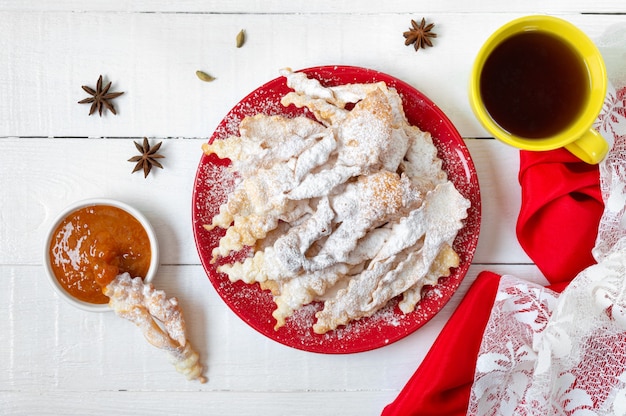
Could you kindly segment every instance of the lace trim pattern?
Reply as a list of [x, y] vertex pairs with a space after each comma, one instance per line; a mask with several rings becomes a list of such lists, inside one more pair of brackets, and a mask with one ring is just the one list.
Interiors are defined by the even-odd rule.
[[511, 276], [503, 276], [483, 338], [478, 358], [468, 411], [472, 415], [626, 415], [626, 87], [608, 93], [604, 107], [595, 126], [612, 144], [611, 150], [600, 166], [601, 187], [605, 208], [601, 221], [593, 254], [598, 263], [581, 272], [560, 295], [539, 285]]

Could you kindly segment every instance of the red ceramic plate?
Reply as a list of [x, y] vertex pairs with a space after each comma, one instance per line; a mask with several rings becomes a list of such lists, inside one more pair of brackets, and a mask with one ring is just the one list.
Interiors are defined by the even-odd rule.
[[[334, 354], [363, 352], [390, 344], [417, 330], [441, 310], [454, 293], [468, 270], [477, 244], [480, 225], [480, 194], [475, 168], [464, 142], [451, 122], [437, 106], [421, 93], [406, 83], [390, 76], [373, 70], [346, 66], [324, 66], [302, 70], [327, 86], [351, 83], [366, 83], [383, 81], [398, 91], [402, 98], [406, 115], [410, 123], [431, 133], [450, 179], [461, 193], [472, 202], [468, 216], [453, 245], [460, 256], [460, 264], [448, 278], [441, 278], [437, 286], [424, 288], [423, 298], [414, 311], [405, 315], [397, 308], [397, 299], [371, 317], [362, 319], [323, 335], [315, 334], [312, 330], [316, 312], [322, 307], [317, 303], [306, 306], [289, 319], [284, 327], [274, 331], [275, 321], [271, 314], [275, 307], [270, 292], [262, 291], [257, 284], [249, 285], [242, 282], [231, 283], [225, 275], [216, 271], [217, 266], [234, 258], [221, 259], [217, 264], [210, 264], [213, 249], [225, 231], [218, 228], [208, 232], [202, 224], [210, 224], [233, 185], [233, 176], [226, 168], [230, 161], [211, 156], [202, 155], [195, 179], [192, 210], [194, 235], [200, 258], [211, 282], [222, 299], [242, 320], [267, 337], [290, 347], [313, 352]], [[238, 133], [238, 125], [243, 117], [260, 113], [269, 115], [280, 114], [292, 116], [306, 114], [306, 110], [291, 107], [285, 108], [280, 104], [280, 98], [291, 90], [286, 85], [284, 78], [280, 77], [265, 84], [240, 101], [226, 116], [216, 130], [210, 140], [217, 140]]]

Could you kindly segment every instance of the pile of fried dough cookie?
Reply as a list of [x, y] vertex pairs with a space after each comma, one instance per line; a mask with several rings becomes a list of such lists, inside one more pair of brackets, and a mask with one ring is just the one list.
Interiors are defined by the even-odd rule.
[[217, 270], [227, 274], [230, 280], [257, 284], [272, 292], [276, 308], [273, 313], [278, 330], [296, 310], [313, 302], [323, 302], [323, 308], [315, 314], [314, 332], [322, 334], [361, 318], [373, 315], [395, 297], [403, 295], [398, 307], [407, 314], [420, 302], [423, 285], [436, 285], [439, 278], [450, 274], [450, 269], [459, 265], [459, 257], [453, 248], [453, 242], [465, 219], [470, 204], [447, 178], [430, 133], [409, 124], [404, 113], [401, 97], [384, 83], [350, 84], [327, 87], [303, 73], [285, 69], [281, 71], [292, 91], [283, 96], [280, 104], [307, 108], [315, 117], [259, 114], [243, 118], [238, 134], [203, 145], [204, 153], [230, 159], [238, 178], [232, 191], [207, 229], [224, 228], [226, 232], [213, 252], [213, 260], [251, 246], [251, 254], [242, 260], [220, 266]]

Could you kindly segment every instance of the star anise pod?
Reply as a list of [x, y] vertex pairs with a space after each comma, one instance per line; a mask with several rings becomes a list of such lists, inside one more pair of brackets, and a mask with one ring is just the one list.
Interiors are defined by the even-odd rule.
[[430, 38], [434, 38], [438, 36], [431, 31], [434, 26], [434, 22], [427, 25], [423, 17], [419, 26], [415, 20], [411, 20], [412, 27], [407, 31], [402, 34], [406, 38], [405, 45], [414, 44], [415, 51], [417, 51], [421, 48], [423, 49], [427, 46], [431, 47], [433, 46], [432, 42]]
[[161, 146], [162, 141], [151, 147], [148, 140], [145, 136], [143, 139], [143, 146], [136, 142], [134, 142], [137, 149], [141, 154], [128, 159], [129, 162], [137, 162], [131, 174], [143, 169], [144, 174], [144, 178], [148, 176], [153, 166], [163, 169], [163, 166], [156, 160], [158, 159], [166, 157], [157, 153]]
[[117, 114], [113, 105], [110, 101], [125, 93], [123, 92], [109, 92], [111, 81], [102, 89], [102, 75], [100, 75], [97, 82], [96, 88], [95, 90], [87, 86], [82, 86], [82, 89], [92, 96], [77, 102], [80, 104], [86, 104], [90, 103], [92, 104], [90, 108], [89, 115], [92, 115], [97, 110], [100, 116], [102, 116], [103, 108], [107, 109], [115, 115]]

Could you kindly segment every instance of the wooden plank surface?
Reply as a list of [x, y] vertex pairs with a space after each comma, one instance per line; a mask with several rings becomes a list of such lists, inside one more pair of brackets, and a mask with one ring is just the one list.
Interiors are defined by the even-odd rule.
[[[626, 25], [626, 4], [622, 1], [601, 0], [505, 2], [495, 0], [426, 2], [365, 0], [358, 2], [229, 1], [85, 1], [0, 0], [0, 143], [0, 317], [0, 415], [96, 415], [107, 414], [168, 415], [234, 414], [239, 415], [375, 415], [394, 399], [421, 361], [478, 274], [486, 269], [543, 283], [543, 277], [520, 247], [514, 233], [520, 202], [518, 151], [489, 138], [471, 114], [466, 94], [468, 76], [476, 51], [491, 32], [504, 23], [523, 14], [546, 13], [569, 19], [596, 40], [617, 25]], [[191, 195], [202, 144], [233, 105], [253, 89], [276, 76], [282, 66], [297, 68], [331, 64], [355, 65], [380, 70], [412, 84], [438, 104], [458, 128], [476, 165], [482, 196], [482, 222], [479, 242], [472, 266], [458, 291], [440, 313], [417, 332], [391, 345], [372, 351], [347, 355], [313, 354], [285, 347], [258, 334], [235, 316], [214, 291], [199, 261], [191, 227]], [[190, 339], [208, 367], [206, 384], [191, 383], [175, 372], [164, 353], [147, 344], [135, 327], [110, 313], [94, 314], [80, 311], [65, 303], [50, 288], [42, 268], [43, 236], [59, 211], [73, 201], [93, 197], [117, 198], [140, 209], [154, 225], [163, 252], [155, 286], [179, 298], [187, 317]], [[79, 86], [94, 85], [100, 73], [125, 95], [115, 101], [119, 115], [87, 116], [88, 106], [76, 104], [86, 95]], [[133, 143], [145, 136], [163, 142], [164, 170], [156, 170], [146, 179], [126, 160], [136, 153]], [[436, 47], [416, 53], [404, 44], [402, 34], [413, 19], [424, 17], [436, 23]], [[624, 51], [604, 48], [608, 64], [623, 62]], [[217, 77], [213, 83], [201, 83], [194, 74], [199, 68]], [[244, 28], [249, 38], [243, 48], [235, 48], [235, 35]]]
[[[351, 65], [375, 69], [404, 80], [425, 94], [441, 107], [464, 137], [483, 137], [487, 135], [472, 115], [466, 93], [472, 62], [481, 44], [496, 28], [519, 15], [514, 13], [479, 13], [470, 17], [462, 13], [432, 14], [428, 20], [436, 23], [436, 47], [416, 52], [405, 46], [402, 34], [415, 16], [407, 14], [324, 15], [312, 14], [208, 14], [28, 12], [0, 12], [0, 60], [11, 63], [0, 68], [0, 136], [78, 137], [208, 137], [233, 105], [254, 89], [277, 76], [280, 68], [287, 67], [297, 69], [321, 65]], [[118, 115], [87, 116], [88, 106], [76, 103], [87, 96], [80, 85], [94, 86], [99, 75], [112, 82], [112, 90], [126, 92], [115, 101]], [[623, 20], [620, 15], [563, 15], [592, 36], [600, 36], [608, 26]], [[196, 78], [195, 70], [207, 71], [218, 79], [205, 84]], [[235, 48], [235, 36], [245, 28], [248, 40], [243, 48]]]
[[348, 14], [355, 14], [461, 12], [470, 13], [474, 12], [491, 13], [511, 12], [528, 14], [537, 13], [607, 13], [626, 12], [626, 5], [620, 0], [597, 0], [592, 2], [583, 0], [555, 0], [548, 2], [540, 0], [530, 0], [522, 2], [504, 2], [496, 0], [485, 0], [469, 2], [461, 0], [450, 0], [432, 1], [398, 0], [391, 2], [381, 2], [377, 0], [363, 0], [356, 2], [325, 0], [310, 2], [283, 0], [251, 1], [247, 0], [181, 0], [174, 2], [163, 0], [94, 0], [87, 2], [79, 0], [60, 0], [53, 2], [42, 0], [0, 0], [0, 10], [53, 11], [64, 11], [81, 12], [86, 11], [109, 12], [180, 13], [235, 14], [263, 14], [267, 13], [294, 14], [302, 13], [327, 14], [339, 13]]

